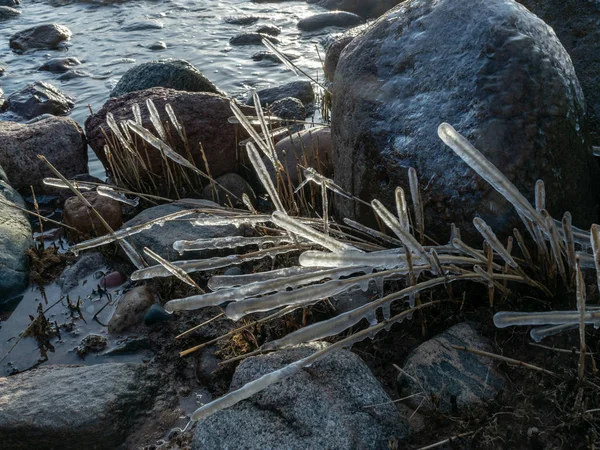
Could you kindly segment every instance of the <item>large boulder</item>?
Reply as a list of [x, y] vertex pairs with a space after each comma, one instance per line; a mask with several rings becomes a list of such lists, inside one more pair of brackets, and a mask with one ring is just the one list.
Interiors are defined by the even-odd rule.
[[350, 12], [366, 17], [378, 17], [404, 0], [371, 0], [367, 1], [363, 0], [307, 0], [307, 3], [311, 4], [315, 4], [329, 10], [338, 10]]
[[65, 41], [70, 39], [72, 35], [71, 31], [67, 27], [57, 24], [45, 24], [32, 27], [22, 31], [18, 32], [10, 37], [9, 44], [12, 49], [18, 51], [26, 51], [34, 49], [56, 49]]
[[[396, 7], [350, 42], [341, 55], [334, 79], [332, 116], [335, 180], [342, 187], [368, 202], [375, 197], [392, 208], [396, 186], [408, 187], [408, 167], [416, 168], [420, 180], [428, 234], [441, 241], [447, 239], [452, 221], [463, 230], [463, 237], [480, 240], [472, 224], [472, 218], [478, 214], [500, 234], [509, 233], [520, 223], [511, 205], [437, 138], [439, 123], [448, 122], [464, 135], [532, 201], [535, 181], [542, 178], [546, 184], [548, 210], [557, 216], [570, 209], [577, 225], [584, 226], [597, 219], [597, 191], [598, 170], [584, 132], [584, 98], [569, 56], [550, 27], [513, 0], [440, 0], [409, 0]], [[343, 215], [367, 220], [371, 213], [361, 205], [335, 197], [337, 210]]]
[[62, 92], [56, 86], [45, 82], [37, 81], [26, 86], [22, 89], [10, 95], [2, 106], [2, 110], [7, 110], [26, 119], [31, 119], [45, 114], [56, 115], [68, 115], [74, 106], [73, 100]]
[[70, 118], [56, 117], [50, 117], [30, 124], [25, 124], [13, 122], [0, 122], [0, 163], [10, 175], [13, 187], [18, 191], [30, 193], [29, 185], [34, 187], [36, 194], [47, 192], [42, 183], [43, 177], [55, 177], [54, 173], [36, 155], [43, 155], [68, 178], [88, 171], [88, 160], [86, 140], [81, 129], [77, 123]]
[[576, 0], [517, 0], [552, 27], [571, 58], [585, 97], [589, 130], [592, 135], [594, 145], [600, 145], [600, 83], [600, 28], [599, 24], [600, 12], [600, 2], [596, 1], [583, 2]]
[[10, 205], [14, 205], [25, 208], [25, 204], [22, 198], [9, 184], [5, 171], [0, 167], [0, 303], [18, 294], [27, 286], [28, 276], [28, 259], [25, 252], [29, 248], [33, 246], [32, 230], [27, 214]]
[[[206, 170], [199, 144], [201, 143], [207, 159], [211, 176], [217, 177], [223, 174], [236, 171], [238, 167], [238, 141], [247, 137], [241, 126], [231, 124], [227, 121], [232, 115], [229, 99], [213, 93], [194, 93], [162, 88], [154, 88], [130, 93], [118, 97], [109, 99], [100, 111], [89, 117], [85, 123], [86, 134], [90, 145], [104, 166], [109, 168], [104, 151], [105, 139], [104, 133], [112, 134], [106, 123], [106, 116], [108, 112], [112, 113], [116, 121], [133, 120], [132, 105], [136, 103], [140, 106], [143, 121], [142, 125], [149, 130], [154, 131], [146, 105], [147, 99], [153, 101], [163, 121], [167, 123], [168, 117], [165, 111], [165, 105], [170, 104], [175, 114], [185, 130], [194, 162], [202, 170]], [[163, 163], [159, 152], [151, 148], [147, 152], [154, 173], [162, 173]], [[173, 131], [172, 138], [175, 150], [186, 156], [185, 145]], [[252, 115], [255, 110], [241, 105], [241, 110], [248, 115]]]
[[[388, 449], [390, 440], [396, 439], [401, 441], [407, 437], [408, 428], [389, 398], [363, 361], [356, 355], [348, 351], [342, 350], [332, 353], [304, 370], [256, 394], [231, 408], [214, 414], [198, 423], [191, 450], [212, 449], [230, 449], [239, 448], [241, 442], [246, 449], [269, 449], [284, 448], [289, 450], [304, 449]], [[231, 386], [232, 390], [271, 372], [309, 355], [326, 344], [315, 343], [288, 349], [271, 354], [248, 358], [236, 369]], [[365, 408], [376, 403], [377, 407]]]
[[413, 396], [410, 401], [415, 408], [420, 407], [426, 410], [438, 410], [444, 413], [471, 412], [491, 401], [504, 389], [504, 378], [496, 369], [491, 359], [464, 351], [457, 350], [453, 346], [465, 347], [487, 352], [491, 351], [489, 343], [479, 335], [470, 324], [463, 322], [452, 327], [441, 334], [423, 343], [410, 354], [403, 365], [403, 370], [398, 377], [398, 386], [401, 397]]
[[161, 379], [155, 374], [150, 374], [144, 366], [135, 364], [99, 364], [90, 366], [47, 366], [10, 377], [0, 379], [0, 432], [3, 448], [15, 450], [24, 450], [34, 448], [74, 450], [84, 449], [109, 450], [121, 448], [127, 437], [135, 429], [136, 421], [154, 406], [155, 398], [160, 389]]
[[156, 87], [160, 87], [189, 92], [207, 92], [219, 94], [223, 94], [218, 88], [195, 67], [185, 60], [166, 59], [140, 64], [129, 69], [120, 79], [110, 94], [111, 97], [117, 97], [127, 93]]

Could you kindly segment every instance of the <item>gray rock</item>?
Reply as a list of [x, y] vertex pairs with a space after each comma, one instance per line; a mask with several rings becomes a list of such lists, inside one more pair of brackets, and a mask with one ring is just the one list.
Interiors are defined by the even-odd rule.
[[157, 87], [169, 88], [180, 91], [197, 92], [222, 93], [219, 89], [195, 67], [185, 60], [165, 59], [167, 60], [159, 60], [134, 66], [124, 74], [110, 94], [111, 97], [118, 97], [127, 93]]
[[240, 15], [236, 16], [229, 16], [224, 18], [224, 22], [229, 24], [238, 25], [251, 25], [257, 22], [261, 19], [259, 16]]
[[[161, 256], [170, 260], [202, 258], [215, 255], [210, 251], [194, 252], [186, 252], [182, 257], [172, 247], [173, 242], [177, 240], [193, 240], [197, 239], [240, 235], [243, 231], [234, 226], [194, 227], [190, 222], [182, 221], [170, 221], [161, 226], [156, 226], [137, 234], [131, 236], [131, 242], [137, 249], [149, 248]], [[141, 224], [154, 219], [186, 209], [203, 208], [219, 208], [218, 204], [205, 200], [191, 199], [157, 206], [145, 210], [124, 224], [123, 228]]]
[[[259, 96], [262, 106], [271, 105], [276, 101], [284, 98], [291, 97], [299, 99], [307, 109], [312, 109], [314, 105], [315, 96], [313, 87], [311, 81], [295, 81], [282, 85], [258, 90], [257, 93]], [[250, 94], [245, 103], [252, 106], [254, 105], [253, 97]]]
[[359, 25], [365, 22], [361, 16], [353, 13], [341, 11], [336, 11], [334, 12], [330, 12], [313, 15], [300, 20], [297, 25], [300, 30], [305, 31], [314, 31], [333, 26], [338, 27], [349, 27]]
[[89, 72], [82, 70], [77, 69], [73, 69], [64, 73], [57, 78], [58, 80], [62, 81], [66, 81], [79, 78], [86, 78], [94, 76]]
[[593, 145], [600, 145], [600, 91], [598, 87], [600, 83], [600, 28], [599, 24], [600, 10], [600, 2], [596, 1], [560, 0], [517, 0], [553, 28], [557, 36], [567, 51], [572, 61], [585, 98], [588, 127], [593, 139]]
[[[428, 186], [422, 193], [428, 234], [440, 242], [447, 241], [451, 222], [461, 228], [464, 239], [480, 243], [481, 239], [472, 224], [473, 216], [480, 216], [500, 235], [510, 234], [520, 222], [511, 205], [442, 143], [437, 134], [439, 123], [448, 122], [465, 136], [532, 201], [535, 180], [545, 180], [549, 212], [559, 218], [567, 209], [573, 214], [574, 222], [583, 228], [596, 219], [598, 169], [584, 135], [584, 100], [570, 58], [550, 27], [513, 0], [492, 0], [473, 4], [457, 0], [408, 0], [391, 11], [355, 38], [341, 54], [334, 78], [332, 116], [335, 180], [341, 187], [364, 199], [377, 198], [388, 206], [394, 204], [394, 188], [399, 185], [408, 190], [407, 174], [409, 166], [416, 169], [422, 186]], [[335, 208], [341, 216], [365, 220], [373, 214], [365, 208], [336, 197]]]
[[[202, 197], [207, 200], [211, 200], [224, 206], [244, 207], [242, 200], [243, 193], [247, 195], [253, 205], [256, 203], [256, 196], [254, 191], [247, 181], [239, 175], [234, 173], [227, 173], [215, 179], [217, 185], [213, 188], [209, 183], [203, 190]], [[227, 191], [235, 195], [237, 198], [231, 196]]]
[[276, 37], [256, 32], [244, 32], [230, 38], [229, 43], [236, 46], [249, 45], [262, 45], [262, 40], [266, 39], [275, 44], [279, 43], [279, 41]]
[[324, 64], [324, 72], [325, 76], [328, 81], [334, 81], [335, 70], [337, 66], [341, 53], [347, 46], [356, 36], [354, 35], [348, 35], [344, 34], [344, 35], [337, 39], [332, 42], [327, 49]]
[[457, 413], [453, 409], [472, 412], [475, 408], [480, 407], [487, 401], [493, 400], [504, 387], [504, 379], [495, 368], [491, 359], [455, 349], [451, 346], [462, 346], [484, 351], [491, 351], [488, 343], [467, 323], [460, 323], [422, 344], [409, 355], [403, 366], [403, 372], [398, 377], [398, 387], [402, 397], [419, 393], [424, 394], [414, 397], [410, 402], [413, 407], [418, 407], [423, 400], [421, 407], [428, 411], [438, 409], [444, 413]]
[[0, 214], [0, 303], [18, 294], [28, 285], [28, 258], [25, 253], [28, 248], [33, 247], [32, 229], [27, 214], [4, 203], [8, 202], [24, 208], [25, 204], [21, 196], [10, 186], [4, 170], [0, 167]]
[[81, 281], [85, 278], [100, 270], [104, 270], [106, 267], [106, 262], [102, 254], [98, 252], [91, 253], [85, 253], [80, 256], [74, 264], [66, 268], [57, 280], [59, 285], [61, 286], [62, 293], [66, 294], [71, 290], [78, 286]]
[[262, 26], [261, 26], [255, 30], [257, 33], [266, 34], [272, 36], [277, 36], [281, 34], [281, 28], [277, 26], [273, 25], [264, 25]]
[[[192, 445], [192, 450], [209, 449], [236, 449], [243, 441], [245, 449], [273, 449], [277, 448], [294, 449], [388, 449], [388, 440], [392, 438], [405, 439], [408, 433], [406, 425], [387, 395], [361, 359], [349, 351], [337, 351], [279, 383], [275, 384], [233, 407], [217, 413], [199, 422]], [[232, 390], [263, 375], [309, 355], [327, 344], [316, 343], [265, 355], [246, 359], [237, 368], [232, 381]], [[385, 404], [381, 407], [365, 409], [365, 405]]]
[[[269, 114], [280, 118], [292, 121], [297, 120], [301, 121], [305, 119], [307, 115], [306, 109], [301, 101], [296, 98], [290, 97], [284, 98], [273, 102], [269, 107]], [[281, 124], [285, 126], [288, 123], [284, 121]]]
[[[282, 64], [283, 62], [273, 53], [269, 51], [261, 51], [253, 53], [252, 57], [253, 61], [268, 61], [277, 64]], [[288, 52], [283, 52], [284, 56], [289, 60], [292, 61], [299, 58], [299, 54]]]
[[367, 1], [363, 0], [307, 0], [307, 3], [312, 4], [316, 4], [324, 8], [331, 10], [338, 10], [351, 12], [366, 17], [378, 17], [390, 9], [403, 1], [404, 0], [371, 0]]
[[45, 62], [38, 70], [44, 71], [48, 71], [56, 73], [61, 73], [69, 71], [72, 67], [77, 66], [82, 64], [77, 58], [73, 57], [66, 57], [64, 58], [53, 58]]
[[143, 322], [145, 314], [154, 302], [154, 297], [150, 289], [145, 285], [133, 288], [122, 296], [119, 301], [116, 309], [108, 324], [109, 333], [113, 334], [117, 334], [135, 327], [139, 325]]
[[161, 382], [159, 377], [149, 373], [145, 367], [137, 364], [99, 364], [91, 366], [47, 366], [6, 378], [0, 378], [0, 390], [3, 394], [0, 398], [0, 432], [3, 447], [13, 450], [25, 450], [33, 448], [76, 450], [85, 448], [97, 450], [113, 450], [120, 447], [135, 427], [138, 419], [152, 408]]
[[45, 24], [37, 26], [18, 32], [11, 36], [9, 43], [11, 48], [18, 51], [26, 51], [34, 49], [56, 49], [65, 41], [69, 40], [73, 34], [67, 27], [56, 24]]
[[0, 163], [11, 176], [11, 180], [15, 189], [24, 192], [30, 192], [29, 185], [33, 186], [37, 195], [45, 192], [42, 181], [44, 177], [56, 177], [46, 164], [37, 158], [38, 153], [43, 155], [68, 178], [79, 174], [88, 172], [88, 164], [87, 146], [83, 132], [77, 123], [71, 119], [60, 117], [52, 117], [29, 124], [22, 124], [14, 122], [0, 122]]
[[3, 110], [7, 110], [26, 119], [31, 119], [42, 114], [63, 115], [69, 114], [74, 105], [73, 100], [68, 96], [63, 93], [55, 86], [45, 82], [37, 81], [10, 95], [3, 106]]
[[11, 7], [5, 6], [0, 6], [0, 20], [4, 20], [12, 18], [20, 15], [21, 13], [20, 11]]
[[163, 41], [158, 41], [154, 43], [149, 45], [148, 48], [151, 50], [155, 50], [155, 51], [159, 50], [163, 50], [167, 49], [167, 46], [165, 42]]
[[[299, 164], [303, 165], [307, 164], [318, 171], [325, 176], [329, 177], [333, 174], [331, 129], [328, 127], [316, 127], [292, 134], [292, 136], [282, 139], [274, 146], [279, 159], [289, 171], [290, 178], [293, 185], [297, 185], [300, 181], [299, 172], [301, 173], [302, 169], [298, 168]], [[275, 180], [275, 170], [272, 164], [266, 164], [271, 177]]]
[[82, 339], [81, 343], [75, 350], [78, 356], [84, 358], [87, 354], [92, 353], [96, 353], [100, 352], [106, 348], [107, 344], [107, 337], [105, 336], [94, 334], [90, 334]]
[[143, 31], [160, 29], [164, 28], [164, 24], [158, 20], [150, 19], [146, 19], [142, 20], [134, 21], [124, 24], [120, 30], [129, 32], [134, 31]]
[[153, 304], [148, 310], [144, 316], [143, 320], [145, 325], [150, 327], [157, 324], [168, 321], [174, 318], [174, 316], [166, 312], [162, 306], [158, 304]]
[[21, 4], [21, 0], [0, 0], [0, 5], [3, 6], [12, 7], [17, 6]]

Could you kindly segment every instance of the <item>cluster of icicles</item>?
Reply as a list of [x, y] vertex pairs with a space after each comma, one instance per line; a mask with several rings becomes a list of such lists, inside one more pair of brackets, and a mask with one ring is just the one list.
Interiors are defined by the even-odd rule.
[[[127, 237], [172, 220], [188, 220], [195, 226], [258, 226], [265, 230], [266, 224], [273, 224], [269, 235], [254, 237], [235, 236], [174, 242], [173, 248], [182, 255], [203, 250], [236, 249], [236, 254], [197, 260], [166, 261], [146, 247], [143, 252], [159, 264], [151, 266], [137, 262], [132, 281], [174, 276], [197, 288], [189, 273], [208, 271], [301, 250], [298, 266], [238, 276], [213, 275], [208, 284], [212, 292], [171, 300], [164, 307], [169, 313], [223, 304], [226, 317], [236, 320], [253, 313], [271, 311], [287, 313], [347, 291], [368, 289], [371, 282], [375, 283], [380, 298], [355, 309], [303, 328], [263, 345], [260, 351], [269, 351], [338, 335], [366, 319], [370, 326], [301, 360], [259, 378], [198, 409], [191, 418], [197, 420], [236, 403], [300, 370], [337, 348], [348, 347], [412, 315], [415, 310], [440, 302], [431, 302], [415, 306], [415, 298], [423, 291], [457, 281], [473, 281], [486, 284], [490, 289], [502, 289], [506, 282], [526, 283], [542, 290], [546, 288], [528, 276], [517, 261], [482, 219], [474, 218], [474, 225], [494, 253], [495, 259], [461, 241], [460, 231], [454, 227], [448, 245], [423, 246], [423, 222], [416, 173], [412, 168], [410, 174], [416, 233], [412, 234], [404, 191], [398, 187], [396, 191], [396, 211], [392, 212], [376, 199], [370, 204], [380, 219], [394, 234], [394, 238], [349, 220], [344, 220], [345, 225], [378, 241], [396, 245], [393, 249], [374, 250], [329, 224], [327, 210], [327, 191], [347, 197], [352, 195], [312, 169], [305, 169], [305, 180], [322, 188], [323, 220], [292, 217], [285, 212], [259, 150], [277, 170], [281, 169], [260, 105], [255, 120], [261, 125], [263, 133], [259, 133], [232, 101], [231, 107], [236, 119], [250, 133], [252, 140], [245, 143], [250, 161], [275, 207], [275, 213], [261, 215], [249, 206], [250, 211], [189, 209], [77, 244], [71, 249], [77, 252], [113, 242], [123, 243]], [[576, 280], [579, 310], [536, 313], [499, 312], [494, 318], [496, 326], [540, 325], [530, 333], [535, 340], [588, 323], [600, 325], [600, 312], [590, 308], [586, 311], [581, 268], [599, 268], [600, 232], [595, 225], [590, 233], [572, 227], [569, 213], [558, 223], [545, 210], [545, 196], [543, 182], [536, 185], [536, 206], [532, 206], [507, 178], [450, 125], [443, 123], [438, 130], [439, 137], [515, 207], [547, 264], [569, 284]], [[170, 159], [189, 167], [163, 140], [142, 127], [139, 109], [135, 113], [136, 120], [127, 123], [131, 129]], [[409, 286], [397, 292], [383, 296], [384, 281], [398, 278], [407, 279]], [[396, 300], [407, 301], [409, 308], [393, 317], [389, 306]], [[515, 230], [515, 236], [529, 267], [535, 266], [520, 234]], [[158, 135], [162, 137], [155, 108], [148, 105]], [[431, 273], [431, 278], [417, 283], [417, 279], [422, 272]], [[246, 247], [260, 248], [244, 254], [237, 254], [237, 250]], [[59, 186], [62, 180], [49, 180], [50, 185]], [[379, 322], [376, 314], [379, 309], [383, 318]], [[78, 182], [78, 187], [86, 189], [87, 185]], [[117, 128], [112, 119], [111, 129]], [[166, 112], [173, 118], [172, 109]]]

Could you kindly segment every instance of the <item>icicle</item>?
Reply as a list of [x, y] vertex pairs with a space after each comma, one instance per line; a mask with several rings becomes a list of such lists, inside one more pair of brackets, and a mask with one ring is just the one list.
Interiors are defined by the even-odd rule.
[[271, 244], [276, 245], [293, 242], [289, 236], [273, 236], [251, 237], [249, 238], [241, 236], [226, 236], [207, 239], [200, 239], [191, 241], [183, 240], [178, 240], [173, 243], [173, 248], [180, 254], [187, 252], [207, 250], [230, 249], [255, 245], [260, 246]]
[[[503, 328], [511, 326], [532, 325], [548, 325], [579, 324], [580, 319], [580, 315], [578, 311], [550, 311], [546, 312], [535, 312], [531, 313], [511, 312], [499, 312], [494, 315], [494, 323], [496, 327]], [[598, 324], [600, 321], [600, 312], [594, 311], [586, 311], [584, 317], [585, 324]]]
[[[144, 269], [147, 265], [137, 251], [133, 247], [130, 243], [124, 240], [119, 240], [119, 244], [124, 251], [127, 256], [134, 266], [139, 270]], [[74, 254], [77, 255], [77, 254], [74, 250]], [[73, 252], [72, 248], [71, 249]]]
[[322, 204], [323, 212], [322, 216], [323, 220], [324, 233], [329, 235], [329, 217], [328, 202], [327, 187], [325, 182], [323, 181], [321, 184]]
[[[590, 241], [593, 253], [594, 264], [596, 271], [596, 275], [598, 287], [600, 293], [600, 227], [596, 224], [592, 224], [590, 232]], [[579, 258], [580, 263], [582, 258]]]
[[555, 325], [533, 328], [530, 332], [530, 336], [535, 342], [539, 342], [545, 338], [568, 331], [579, 328], [579, 325], [566, 324], [568, 325]]
[[146, 105], [148, 109], [149, 113], [150, 120], [154, 127], [161, 140], [167, 142], [167, 136], [158, 112], [151, 98], [146, 100]]
[[273, 163], [273, 167], [277, 170], [280, 165], [278, 161], [277, 154], [273, 142], [273, 140], [269, 138], [269, 129], [264, 115], [259, 97], [256, 91], [253, 89], [252, 95], [254, 103], [255, 110], [257, 115], [258, 121], [262, 131], [262, 136], [265, 137], [264, 141], [266, 145], [269, 150], [270, 157], [269, 158]]
[[301, 274], [314, 272], [318, 269], [312, 268], [308, 268], [295, 266], [278, 269], [270, 271], [246, 274], [238, 275], [217, 275], [210, 278], [208, 282], [208, 288], [214, 291], [221, 289], [236, 287], [252, 283], [261, 282], [278, 278], [290, 277]]
[[[57, 178], [43, 178], [43, 184], [47, 186], [64, 189], [70, 189], [69, 185], [61, 180]], [[94, 184], [78, 181], [73, 180], [69, 180], [69, 184], [70, 183], [77, 189], [81, 191], [87, 191], [95, 189], [97, 186]]]
[[[575, 260], [576, 256], [575, 251], [575, 243], [572, 228], [572, 218], [570, 213], [566, 212], [563, 216], [562, 221], [562, 228], [566, 249], [567, 259], [569, 267], [570, 273], [573, 275], [575, 272]], [[600, 279], [598, 284], [600, 290]], [[571, 282], [573, 278], [571, 275]]]
[[395, 191], [396, 204], [399, 221], [403, 229], [408, 233], [410, 232], [410, 223], [409, 219], [408, 212], [404, 191], [401, 187], [397, 187]]
[[545, 227], [548, 233], [549, 238], [555, 261], [558, 267], [560, 276], [567, 285], [569, 281], [566, 274], [564, 264], [562, 257], [561, 248], [561, 240], [556, 226], [552, 218], [546, 210], [542, 210], [542, 216], [545, 220]]
[[501, 171], [500, 171], [488, 160], [472, 145], [450, 125], [446, 123], [442, 123], [438, 128], [438, 134], [442, 141], [447, 145], [465, 162], [511, 203], [518, 211], [530, 220], [534, 222], [543, 223], [541, 216], [531, 205], [526, 199]]
[[245, 284], [237, 288], [221, 289], [210, 293], [172, 300], [165, 305], [167, 311], [172, 312], [176, 310], [193, 310], [209, 306], [213, 306], [232, 301], [242, 301], [247, 298], [263, 294], [282, 292], [289, 288], [294, 288], [320, 282], [326, 279], [338, 279], [361, 271], [362, 270], [334, 269], [314, 271], [284, 278], [270, 279], [253, 283]]
[[129, 120], [127, 123], [129, 128], [149, 144], [165, 154], [165, 156], [180, 165], [187, 168], [200, 175], [206, 177], [206, 175], [195, 166], [182, 156], [176, 152], [168, 145], [163, 141], [157, 138], [144, 128], [133, 121]]
[[[248, 261], [260, 259], [267, 257], [274, 257], [280, 254], [288, 253], [297, 250], [293, 245], [286, 247], [278, 247], [259, 251], [244, 255], [231, 255], [223, 257], [218, 257], [200, 260], [175, 261], [171, 264], [180, 268], [187, 273], [212, 270], [232, 265], [236, 265]], [[161, 265], [149, 267], [133, 272], [130, 279], [135, 281], [145, 279], [150, 279], [156, 277], [167, 277], [172, 274]]]
[[249, 158], [255, 171], [274, 205], [276, 210], [285, 213], [285, 210], [276, 189], [266, 168], [256, 148], [252, 143], [248, 143], [246, 147]]
[[256, 210], [249, 197], [246, 193], [243, 193], [242, 196], [242, 201], [243, 203], [249, 211], [253, 214], [258, 214], [257, 210]]
[[110, 198], [119, 202], [135, 207], [139, 206], [139, 196], [132, 200], [128, 198], [123, 194], [116, 191], [110, 187], [106, 186], [98, 186], [96, 191], [99, 195]]
[[415, 219], [421, 242], [423, 242], [424, 236], [424, 221], [423, 204], [422, 204], [420, 191], [417, 173], [414, 168], [410, 167], [408, 172], [409, 182], [410, 191], [414, 209]]
[[[246, 131], [254, 140], [265, 156], [267, 156], [273, 165], [273, 167], [277, 168], [277, 161], [274, 156], [270, 148], [263, 138], [259, 134], [245, 116], [233, 100], [230, 103], [230, 107], [235, 116]], [[247, 142], [246, 147], [248, 150], [248, 145], [252, 142]], [[257, 170], [257, 173], [260, 177], [261, 175]], [[261, 157], [256, 156], [260, 161]]]
[[178, 119], [172, 108], [170, 104], [166, 104], [165, 106], [165, 110], [172, 124], [177, 132], [179, 136], [182, 140], [184, 143], [186, 140], [186, 138], [184, 130], [182, 125]]
[[324, 176], [317, 171], [313, 167], [308, 167], [303, 170], [304, 180], [296, 189], [293, 193], [297, 193], [306, 183], [310, 182], [314, 182], [315, 184], [322, 185], [324, 184], [327, 188], [333, 192], [338, 194], [346, 198], [352, 199], [353, 198], [352, 194], [346, 191], [338, 185], [331, 179]]
[[362, 251], [354, 247], [339, 241], [332, 237], [322, 233], [309, 226], [304, 224], [299, 221], [292, 218], [282, 211], [275, 211], [272, 215], [272, 222], [278, 226], [293, 234], [301, 237], [317, 244], [334, 252], [341, 253], [341, 252], [350, 251], [362, 253]]
[[142, 126], [142, 117], [140, 107], [138, 103], [133, 103], [132, 108], [132, 110], [134, 117], [135, 122], [140, 126]]
[[536, 210], [539, 212], [546, 209], [546, 197], [545, 188], [543, 180], [537, 180], [535, 187], [535, 200]]

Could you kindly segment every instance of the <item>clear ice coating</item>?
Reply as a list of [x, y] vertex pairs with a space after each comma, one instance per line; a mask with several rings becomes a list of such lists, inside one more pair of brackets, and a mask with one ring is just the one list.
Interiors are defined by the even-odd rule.
[[180, 254], [193, 251], [225, 249], [233, 249], [241, 247], [251, 246], [278, 245], [293, 242], [292, 238], [288, 236], [270, 236], [254, 237], [232, 236], [227, 236], [209, 239], [200, 239], [191, 241], [185, 240], [178, 240], [173, 243], [173, 248]]
[[[295, 246], [289, 246], [285, 247], [276, 247], [255, 252], [243, 255], [231, 255], [223, 257], [218, 257], [206, 259], [179, 261], [175, 261], [171, 263], [174, 267], [179, 267], [187, 273], [212, 270], [238, 264], [249, 261], [261, 259], [267, 257], [274, 257], [278, 255], [288, 253], [296, 250]], [[132, 273], [131, 280], [138, 281], [136, 280], [150, 279], [156, 277], [167, 277], [172, 275], [166, 268], [160, 265], [156, 265], [138, 270]]]
[[220, 289], [235, 287], [251, 283], [259, 282], [284, 277], [288, 277], [304, 273], [314, 272], [318, 268], [312, 267], [309, 268], [294, 266], [283, 268], [270, 271], [246, 274], [238, 275], [216, 275], [210, 278], [208, 282], [208, 288], [214, 291]]
[[[43, 184], [47, 186], [63, 189], [70, 189], [69, 184], [64, 182], [61, 179], [48, 177], [43, 179]], [[69, 180], [69, 183], [77, 189], [81, 191], [87, 191], [95, 189], [98, 186], [95, 184], [72, 180]]]
[[363, 268], [352, 269], [345, 268], [341, 269], [334, 269], [316, 270], [291, 276], [267, 279], [251, 283], [245, 284], [239, 287], [220, 289], [210, 293], [172, 300], [165, 305], [165, 309], [169, 312], [177, 310], [192, 310], [204, 307], [218, 305], [222, 303], [233, 301], [241, 301], [247, 298], [263, 294], [282, 292], [289, 288], [295, 288], [329, 279], [336, 279], [356, 273], [367, 271]]
[[473, 223], [475, 227], [480, 233], [488, 243], [502, 258], [510, 267], [514, 268], [518, 268], [518, 264], [516, 262], [504, 246], [499, 240], [491, 228], [486, 223], [483, 219], [477, 217], [473, 219]]
[[361, 252], [361, 250], [347, 244], [341, 242], [330, 236], [320, 232], [311, 227], [296, 220], [287, 215], [285, 212], [275, 211], [272, 215], [272, 222], [291, 233], [321, 246], [333, 252], [341, 252], [348, 251]]
[[[246, 147], [249, 158], [255, 171], [274, 205], [276, 210], [285, 214], [285, 209], [274, 185], [271, 179], [270, 175], [255, 146], [250, 141]], [[267, 152], [269, 151], [267, 147]]]
[[[529, 313], [515, 312], [499, 312], [494, 315], [494, 323], [496, 327], [503, 328], [511, 326], [534, 325], [554, 325], [579, 324], [580, 314], [578, 311], [548, 311], [546, 312], [533, 312]], [[584, 317], [585, 324], [592, 324], [596, 325], [600, 324], [600, 311], [586, 311]]]
[[534, 328], [530, 331], [530, 336], [535, 342], [539, 342], [545, 338], [568, 331], [579, 328], [579, 324], [564, 324], [562, 325], [553, 325]]

